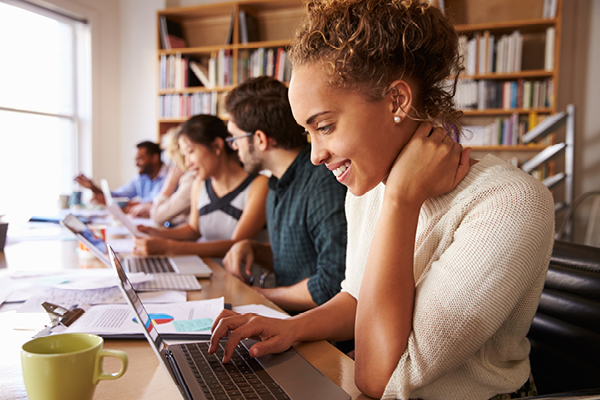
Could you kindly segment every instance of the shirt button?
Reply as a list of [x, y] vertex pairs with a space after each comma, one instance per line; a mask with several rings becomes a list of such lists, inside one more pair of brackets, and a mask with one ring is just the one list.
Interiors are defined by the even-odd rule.
[[276, 226], [274, 226], [274, 230], [278, 230], [278, 227]]

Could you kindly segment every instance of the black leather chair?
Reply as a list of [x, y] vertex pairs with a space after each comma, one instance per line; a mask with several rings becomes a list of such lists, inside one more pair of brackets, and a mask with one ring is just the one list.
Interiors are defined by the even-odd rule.
[[585, 389], [600, 388], [600, 248], [556, 241], [553, 250], [548, 273], [538, 309], [528, 335], [531, 345], [530, 357], [533, 377], [540, 395], [554, 393], [579, 391]]

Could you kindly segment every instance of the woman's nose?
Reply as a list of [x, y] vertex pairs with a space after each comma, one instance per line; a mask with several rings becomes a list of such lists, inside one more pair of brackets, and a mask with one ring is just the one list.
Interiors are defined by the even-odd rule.
[[315, 136], [311, 136], [311, 143], [310, 141], [311, 149], [311, 162], [315, 165], [319, 165], [327, 162], [331, 154], [325, 149], [321, 140], [315, 140]]

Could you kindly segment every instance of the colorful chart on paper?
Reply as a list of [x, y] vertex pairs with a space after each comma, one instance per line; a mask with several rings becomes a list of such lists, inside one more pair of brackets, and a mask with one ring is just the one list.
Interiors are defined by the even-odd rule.
[[[149, 313], [149, 316], [152, 321], [154, 325], [159, 325], [168, 323], [173, 321], [174, 317], [168, 314], [160, 313]], [[137, 323], [137, 319], [133, 318], [133, 322]]]

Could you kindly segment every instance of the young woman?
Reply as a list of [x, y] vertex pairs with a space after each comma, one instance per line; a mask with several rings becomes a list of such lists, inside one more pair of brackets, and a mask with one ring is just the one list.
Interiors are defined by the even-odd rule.
[[224, 357], [226, 362], [239, 339], [256, 335], [263, 340], [251, 348], [252, 357], [282, 351], [298, 340], [342, 340], [355, 337], [355, 379], [358, 388], [369, 396], [391, 399], [486, 399], [516, 391], [528, 392], [530, 372], [527, 333], [538, 303], [553, 243], [554, 213], [552, 195], [538, 180], [490, 155], [478, 161], [469, 159], [470, 149], [463, 150], [447, 133], [460, 130], [460, 112], [453, 107], [452, 95], [457, 76], [447, 80], [458, 67], [457, 34], [441, 12], [424, 1], [394, 0], [308, 1], [308, 16], [290, 49], [293, 71], [289, 94], [294, 116], [311, 136], [313, 164], [324, 163], [349, 190], [346, 200], [348, 231], [346, 274], [341, 293], [320, 307], [283, 321], [225, 311], [214, 324], [211, 351], [215, 351], [218, 340], [230, 333]]
[[[245, 172], [232, 148], [226, 142], [228, 135], [226, 126], [219, 118], [209, 115], [196, 115], [183, 124], [178, 135], [179, 146], [185, 158], [186, 168], [196, 175], [191, 191], [191, 202], [189, 222], [170, 229], [166, 228], [137, 227], [141, 231], [152, 236], [135, 239], [135, 253], [140, 254], [195, 254], [202, 256], [222, 258], [235, 242], [244, 239], [266, 240], [266, 217], [265, 204], [268, 191], [267, 178], [259, 175], [249, 175]], [[197, 243], [198, 238], [204, 239]]]
[[160, 193], [154, 198], [150, 210], [150, 217], [154, 222], [160, 226], [176, 226], [183, 222], [187, 221], [190, 212], [191, 196], [191, 188], [196, 176], [190, 171], [186, 170], [184, 157], [180, 150], [178, 140], [178, 134], [181, 127], [171, 128], [166, 134], [167, 142], [165, 152], [171, 163], [168, 173]]

